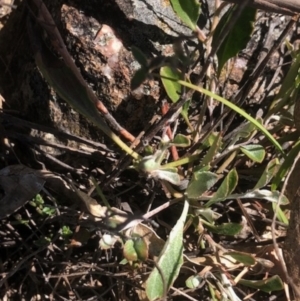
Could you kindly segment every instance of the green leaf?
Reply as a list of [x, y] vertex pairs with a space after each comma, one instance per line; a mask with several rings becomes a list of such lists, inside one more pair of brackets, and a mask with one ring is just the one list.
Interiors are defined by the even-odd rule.
[[63, 226], [61, 230], [61, 233], [64, 238], [66, 238], [73, 234], [73, 232], [70, 228], [69, 226]]
[[131, 80], [131, 90], [135, 90], [136, 89], [147, 79], [148, 73], [148, 69], [143, 67], [138, 70], [137, 70]]
[[146, 242], [146, 240], [139, 236], [135, 236], [137, 237], [133, 237], [134, 245], [135, 250], [138, 256], [138, 259], [142, 261], [143, 261], [147, 260], [148, 256], [148, 247]]
[[[242, 138], [246, 139], [250, 137], [252, 133], [256, 130], [256, 127], [251, 122], [247, 122], [243, 124], [239, 130], [234, 136], [232, 139], [234, 141], [236, 141]], [[262, 125], [262, 120], [261, 118], [256, 121], [260, 122]]]
[[276, 203], [272, 203], [272, 207], [275, 214], [276, 211], [276, 216], [279, 221], [287, 225], [289, 225], [289, 221], [286, 215], [280, 207], [276, 209], [277, 205]]
[[186, 136], [181, 134], [177, 134], [173, 140], [172, 139], [171, 144], [179, 147], [186, 147], [190, 146], [191, 143], [189, 138]]
[[225, 255], [229, 255], [235, 259], [236, 260], [242, 263], [247, 266], [251, 266], [255, 264], [256, 262], [255, 257], [252, 255], [248, 253], [236, 251], [230, 251], [223, 254]]
[[152, 171], [160, 168], [161, 166], [156, 160], [156, 154], [148, 156], [147, 156], [143, 158], [138, 162], [137, 167], [138, 170], [143, 172], [148, 173]]
[[217, 191], [213, 196], [211, 200], [206, 203], [205, 206], [206, 208], [211, 206], [212, 204], [223, 201], [224, 200], [230, 195], [235, 188], [237, 184], [238, 180], [238, 175], [236, 170], [234, 169], [232, 169], [227, 175], [226, 177]]
[[297, 156], [300, 151], [300, 141], [298, 141], [291, 150], [280, 167], [279, 170], [276, 175], [272, 182], [271, 188], [272, 190], [276, 190], [284, 177], [293, 164]]
[[131, 262], [132, 261], [137, 261], [138, 259], [138, 255], [135, 249], [134, 242], [134, 240], [132, 239], [128, 239], [130, 240], [127, 240], [124, 246], [123, 253], [123, 254], [127, 261]]
[[[230, 196], [230, 198], [235, 198], [248, 199], [246, 198], [255, 199], [255, 198], [267, 200], [274, 203], [277, 203], [280, 197], [280, 192], [278, 191], [271, 191], [263, 189], [259, 189], [261, 190], [255, 190], [248, 192], [244, 194], [235, 194]], [[289, 204], [289, 200], [283, 195], [282, 195], [280, 200], [280, 204], [282, 205], [286, 205]]]
[[235, 223], [224, 223], [221, 225], [213, 225], [205, 222], [204, 225], [207, 229], [214, 233], [221, 235], [229, 235], [231, 236], [236, 235], [242, 230], [243, 226], [239, 224]]
[[[178, 81], [176, 80], [182, 79], [182, 75], [181, 72], [176, 69], [172, 68], [171, 69], [169, 66], [165, 66], [160, 68], [160, 75], [162, 78], [162, 82], [168, 96], [171, 100], [174, 103], [178, 101], [180, 97], [182, 88], [180, 84], [176, 82]], [[166, 79], [169, 78], [171, 79]], [[174, 80], [169, 80], [172, 79]]]
[[237, 106], [232, 103], [226, 99], [215, 94], [210, 91], [199, 86], [194, 85], [188, 82], [180, 80], [178, 80], [178, 83], [186, 87], [194, 90], [204, 94], [222, 103], [236, 112], [245, 118], [249, 121], [256, 126], [256, 128], [260, 130], [272, 143], [284, 156], [285, 154], [281, 146], [268, 130], [258, 121]]
[[254, 190], [259, 189], [267, 185], [270, 181], [275, 175], [278, 171], [280, 164], [278, 159], [277, 158], [273, 158], [268, 164], [260, 178], [256, 184], [254, 188]]
[[156, 177], [162, 180], [165, 180], [175, 185], [179, 185], [181, 180], [176, 168], [170, 168], [166, 169], [159, 169], [151, 171], [150, 174], [154, 177]]
[[210, 208], [199, 208], [201, 209], [197, 209], [196, 212], [200, 216], [206, 220], [210, 223], [213, 224], [215, 219], [216, 213]]
[[[253, 31], [256, 14], [256, 9], [248, 7], [242, 11], [239, 17], [234, 26], [224, 40], [217, 52], [218, 62], [218, 75], [220, 75], [222, 69], [225, 63], [231, 58], [237, 55], [239, 51], [243, 50], [246, 46], [251, 37]], [[213, 43], [216, 44], [223, 33], [223, 30], [232, 17], [236, 13], [237, 7], [236, 5], [234, 8], [227, 11], [221, 19], [215, 31], [213, 38]]]
[[283, 290], [283, 285], [282, 281], [279, 276], [275, 275], [265, 280], [261, 280], [255, 281], [241, 279], [239, 282], [241, 284], [245, 286], [260, 290], [267, 293], [275, 291]]
[[43, 213], [49, 216], [50, 216], [54, 215], [56, 211], [55, 208], [49, 207], [47, 206], [43, 208], [42, 211]]
[[200, 166], [203, 166], [210, 165], [215, 155], [219, 149], [222, 141], [221, 131], [216, 138], [215, 136], [216, 139], [214, 139], [213, 143], [209, 150], [208, 150], [206, 154], [202, 160]]
[[195, 31], [197, 27], [197, 23], [200, 13], [200, 6], [199, 1], [195, 0], [170, 0], [172, 7], [174, 11], [183, 22], [194, 31]]
[[201, 172], [195, 172], [193, 177], [187, 188], [187, 195], [189, 199], [196, 199], [202, 196], [202, 194], [212, 187], [218, 180], [218, 176], [212, 172], [208, 172], [204, 171], [205, 172], [199, 171]]
[[194, 276], [190, 276], [185, 282], [186, 286], [191, 289], [194, 289], [200, 286], [201, 282], [203, 281], [203, 277], [201, 277], [198, 275], [192, 275]]
[[263, 147], [263, 146], [255, 144], [254, 145], [250, 145], [242, 146], [240, 149], [246, 156], [255, 162], [261, 163], [264, 159], [265, 155], [265, 151]]
[[146, 67], [148, 67], [148, 63], [147, 58], [143, 52], [138, 48], [134, 46], [132, 46], [131, 49], [132, 53], [134, 57], [141, 66], [142, 67], [148, 68]]
[[215, 132], [211, 132], [213, 133], [210, 133], [208, 137], [203, 141], [203, 145], [205, 148], [210, 147], [215, 143], [215, 141], [219, 139], [219, 133]]
[[179, 273], [180, 268], [183, 263], [183, 230], [185, 221], [187, 216], [189, 205], [187, 201], [185, 201], [183, 211], [179, 219], [174, 227], [171, 232], [158, 259], [157, 265], [160, 269], [154, 268], [146, 282], [146, 294], [150, 301], [162, 298], [166, 295], [169, 289], [174, 282], [177, 277]]

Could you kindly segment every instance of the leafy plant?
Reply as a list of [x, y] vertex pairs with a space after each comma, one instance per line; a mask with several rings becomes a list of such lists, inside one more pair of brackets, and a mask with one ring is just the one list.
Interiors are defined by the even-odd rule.
[[[138, 233], [136, 224], [127, 234], [124, 227], [119, 230], [120, 234], [103, 234], [99, 243], [101, 249], [107, 251], [113, 248], [117, 242], [121, 242], [123, 250], [122, 264], [128, 264], [137, 269], [144, 264], [152, 269], [144, 285], [148, 300], [166, 298], [179, 275], [184, 261], [189, 262], [197, 272], [185, 279], [187, 288], [198, 288], [204, 283], [214, 300], [240, 300], [228, 280], [234, 276], [228, 262], [230, 257], [236, 271], [241, 266], [247, 271], [254, 267], [260, 258], [247, 252], [227, 250], [216, 243], [214, 237], [230, 236], [238, 238], [244, 228], [242, 224], [231, 220], [230, 215], [232, 211], [241, 215], [233, 205], [237, 203], [249, 222], [251, 218], [241, 203], [245, 198], [249, 203], [265, 201], [286, 206], [290, 202], [280, 191], [280, 186], [299, 150], [299, 142], [295, 142], [288, 152], [277, 138], [277, 132], [283, 132], [285, 123], [290, 116], [287, 110], [299, 95], [299, 69], [300, 55], [287, 43], [294, 60], [268, 111], [256, 116], [245, 110], [244, 102], [253, 87], [252, 82], [247, 82], [245, 93], [239, 98], [226, 99], [222, 93], [229, 79], [221, 79], [226, 66], [230, 64], [247, 45], [251, 37], [256, 17], [256, 9], [250, 8], [240, 11], [240, 6], [233, 5], [228, 9], [223, 5], [215, 12], [210, 30], [205, 34], [197, 25], [202, 10], [198, 0], [169, 0], [176, 15], [190, 30], [191, 35], [174, 38], [173, 53], [169, 55], [159, 55], [149, 58], [138, 48], [132, 46], [132, 52], [140, 67], [131, 80], [131, 88], [136, 89], [149, 79], [160, 80], [165, 92], [160, 98], [166, 97], [172, 105], [171, 109], [173, 114], [158, 122], [151, 129], [152, 136], [144, 153], [141, 146], [135, 149], [128, 146], [110, 128], [99, 113], [99, 108], [108, 114], [85, 81], [66, 52], [56, 47], [55, 39], [50, 42], [63, 59], [58, 58], [40, 41], [43, 46], [35, 50], [36, 61], [45, 78], [60, 96], [94, 124], [127, 154], [134, 158], [133, 167], [146, 182], [144, 189], [150, 194], [149, 178], [154, 188], [162, 187], [166, 197], [173, 199], [167, 204], [179, 203], [183, 209], [180, 217], [167, 235], [165, 243], [159, 236], [154, 238], [155, 230], [149, 232], [153, 240], [148, 240], [147, 235]], [[92, 215], [103, 221], [108, 230], [116, 230], [129, 216], [120, 214], [114, 220], [113, 211], [100, 186], [94, 179], [94, 184], [105, 206], [101, 206], [92, 198], [78, 192]], [[275, 291], [283, 287], [280, 277], [275, 276], [257, 280], [241, 279], [236, 283], [266, 292]], [[204, 256], [194, 261], [184, 255], [185, 237], [198, 236], [193, 248], [198, 249], [212, 247], [212, 261]], [[38, 196], [32, 203], [42, 214], [50, 216], [54, 214], [54, 209], [46, 205]], [[121, 136], [124, 131], [131, 142], [136, 139], [117, 123], [112, 123]], [[47, 28], [49, 38], [62, 39], [54, 29]], [[73, 233], [67, 225], [61, 229], [61, 235], [66, 238]], [[200, 260], [209, 272], [210, 278], [199, 270]], [[278, 209], [278, 220], [287, 222], [284, 212]], [[154, 257], [150, 249], [154, 241], [159, 242]], [[270, 119], [275, 115], [277, 123], [270, 127]], [[239, 121], [240, 125], [232, 124], [234, 117]], [[253, 235], [257, 235], [254, 227], [250, 222]], [[51, 23], [48, 18], [41, 19], [46, 24]], [[160, 193], [155, 190], [153, 194], [154, 198]], [[148, 219], [142, 216], [138, 222]], [[177, 153], [177, 158], [168, 155]], [[109, 115], [107, 120], [111, 121], [113, 117]], [[250, 77], [254, 83], [257, 78]], [[191, 226], [191, 233], [186, 233]], [[38, 33], [33, 29], [33, 35]]]

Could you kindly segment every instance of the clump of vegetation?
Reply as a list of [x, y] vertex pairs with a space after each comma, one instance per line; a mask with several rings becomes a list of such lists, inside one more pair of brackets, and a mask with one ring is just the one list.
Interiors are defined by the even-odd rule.
[[[240, 86], [227, 100], [224, 95], [230, 84], [230, 72], [253, 36], [255, 23], [258, 19], [256, 9], [239, 5], [220, 5], [212, 16], [211, 25], [206, 32], [199, 28], [198, 21], [202, 11], [199, 1], [169, 0], [178, 20], [190, 28], [190, 36], [177, 36], [173, 45], [173, 53], [169, 56], [158, 55], [150, 58], [138, 48], [132, 46], [132, 53], [140, 66], [131, 81], [131, 90], [137, 89], [150, 79], [159, 81], [164, 90], [161, 97], [165, 99], [163, 116], [138, 140], [119, 125], [105, 110], [74, 64], [54, 23], [42, 1], [33, 1], [40, 4], [40, 21], [54, 26], [44, 27], [55, 50], [61, 58], [54, 56], [39, 36], [38, 24], [28, 21], [37, 64], [44, 77], [57, 94], [103, 131], [124, 154], [103, 182], [97, 183], [98, 179], [89, 178], [89, 185], [98, 192], [92, 197], [78, 188], [74, 181], [55, 183], [64, 186], [65, 197], [71, 193], [76, 200], [85, 204], [88, 213], [79, 215], [76, 206], [69, 208], [61, 205], [68, 200], [60, 200], [38, 194], [30, 203], [25, 222], [21, 216], [15, 225], [27, 227], [37, 248], [36, 254], [44, 252], [48, 262], [42, 262], [38, 256], [40, 274], [47, 270], [47, 282], [49, 286], [43, 293], [59, 298], [64, 294], [60, 284], [51, 280], [62, 277], [69, 291], [90, 295], [79, 285], [89, 277], [94, 296], [108, 300], [114, 298], [100, 287], [122, 286], [114, 300], [122, 300], [122, 294], [141, 300], [153, 300], [185, 298], [195, 300], [241, 300], [253, 294], [283, 293], [286, 275], [281, 270], [282, 259], [277, 258], [278, 252], [272, 241], [275, 230], [284, 232], [288, 225], [287, 206], [290, 201], [282, 190], [282, 186], [298, 154], [299, 146], [295, 133], [292, 110], [298, 103], [300, 54], [287, 38], [292, 36], [291, 31], [297, 20], [291, 19], [277, 39], [270, 44], [266, 55], [262, 55]], [[253, 109], [257, 104], [250, 99], [255, 96], [255, 83], [262, 80], [264, 67], [272, 68], [269, 60], [280, 47], [284, 48], [289, 64], [275, 90], [271, 83], [259, 100], [257, 112]], [[139, 210], [129, 213], [113, 207], [111, 203], [120, 197], [123, 203], [132, 197], [131, 208], [137, 206]], [[109, 187], [115, 180], [125, 191], [114, 192], [115, 198], [108, 197]], [[129, 146], [105, 123], [105, 118], [133, 144]], [[143, 199], [139, 205], [134, 205], [137, 200], [147, 196], [149, 211], [136, 213], [146, 207]], [[35, 224], [32, 215], [38, 213], [41, 226]], [[0, 283], [5, 284], [13, 274], [6, 274]], [[125, 181], [126, 173], [133, 177], [132, 182]], [[160, 226], [151, 224], [151, 219], [156, 219]], [[26, 242], [21, 246], [26, 250], [28, 246]], [[11, 270], [18, 273], [18, 265]], [[36, 282], [43, 283], [39, 277]], [[75, 279], [73, 284], [69, 276]]]

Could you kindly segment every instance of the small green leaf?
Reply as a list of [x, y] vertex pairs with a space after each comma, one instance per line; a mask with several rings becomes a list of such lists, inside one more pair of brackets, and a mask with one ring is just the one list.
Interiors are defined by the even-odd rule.
[[148, 64], [147, 57], [145, 55], [140, 49], [134, 46], [132, 46], [131, 49], [132, 53], [134, 57], [141, 66], [141, 67], [145, 67], [147, 70]]
[[179, 219], [174, 227], [171, 232], [159, 256], [157, 263], [160, 269], [154, 268], [149, 277], [146, 283], [146, 294], [150, 301], [163, 298], [167, 293], [169, 289], [176, 279], [179, 273], [180, 268], [183, 263], [183, 230], [185, 221], [187, 216], [189, 205], [187, 201], [185, 201], [183, 211]]
[[137, 261], [138, 259], [138, 255], [135, 249], [134, 242], [134, 240], [132, 239], [128, 239], [130, 240], [127, 240], [124, 246], [123, 253], [123, 254], [127, 261], [131, 262], [132, 261]]
[[245, 286], [260, 290], [267, 293], [275, 291], [283, 290], [283, 285], [282, 281], [279, 276], [275, 275], [265, 280], [252, 281], [250, 280], [241, 279], [239, 282], [241, 284]]
[[144, 239], [138, 235], [138, 236], [133, 237], [134, 245], [135, 250], [138, 256], [138, 259], [142, 261], [143, 261], [147, 260], [148, 256], [148, 247], [146, 242], [145, 239]]
[[177, 134], [173, 140], [172, 140], [171, 144], [179, 147], [186, 147], [190, 146], [191, 143], [189, 138], [186, 136], [181, 134]]
[[[182, 79], [182, 74], [177, 69], [171, 68], [168, 66], [163, 66], [165, 67], [161, 67], [160, 72], [161, 79], [164, 87], [168, 96], [171, 100], [174, 103], [178, 101], [180, 97], [182, 88], [180, 84], [177, 83], [177, 80]], [[166, 79], [169, 78], [171, 79]], [[174, 80], [169, 80], [172, 79]]]
[[194, 289], [200, 286], [201, 282], [203, 281], [203, 277], [201, 277], [198, 275], [193, 275], [195, 276], [190, 276], [185, 282], [186, 286], [191, 289]]
[[188, 112], [189, 106], [191, 101], [189, 100], [185, 102], [182, 108], [181, 114], [183, 117], [186, 123], [191, 131], [194, 131], [194, 129], [190, 122]]
[[216, 153], [219, 149], [222, 141], [221, 132], [220, 132], [216, 138], [215, 136], [215, 138], [212, 145], [211, 146], [202, 160], [200, 166], [202, 166], [209, 165], [212, 161]]
[[66, 238], [73, 234], [73, 233], [69, 226], [63, 226], [61, 230], [61, 233], [64, 238]]
[[197, 27], [197, 23], [200, 13], [200, 6], [199, 1], [195, 0], [170, 0], [172, 7], [174, 11], [183, 22], [194, 31]]
[[219, 133], [217, 132], [213, 132], [209, 134], [209, 135], [202, 143], [203, 148], [207, 148], [212, 146], [212, 145], [216, 142], [214, 141], [219, 139]]
[[224, 223], [220, 225], [214, 225], [206, 223], [204, 223], [205, 227], [212, 232], [221, 235], [229, 235], [231, 236], [236, 235], [242, 230], [243, 226], [239, 224], [235, 223]]
[[33, 200], [34, 201], [36, 205], [43, 205], [44, 203], [43, 197], [39, 194], [37, 194]]
[[44, 207], [42, 211], [44, 215], [45, 213], [46, 215], [50, 216], [54, 215], [56, 210], [54, 210], [56, 209], [51, 207], [45, 206], [47, 207]]
[[215, 219], [216, 213], [210, 208], [200, 208], [202, 209], [197, 209], [196, 212], [200, 216], [206, 220], [210, 223], [213, 224]]
[[261, 163], [264, 159], [265, 155], [265, 151], [263, 147], [263, 146], [255, 144], [256, 145], [247, 145], [240, 148], [241, 151], [252, 160], [255, 162]]
[[179, 185], [181, 180], [176, 168], [170, 168], [166, 169], [158, 169], [151, 172], [149, 173], [154, 177], [156, 177], [162, 180], [165, 180], [175, 185]]
[[156, 156], [155, 154], [153, 155], [147, 156], [143, 158], [139, 161], [137, 165], [137, 169], [141, 171], [146, 173], [150, 173], [152, 171], [160, 168], [161, 166], [156, 160]]
[[[252, 133], [256, 130], [256, 128], [254, 124], [250, 122], [247, 122], [243, 124], [239, 130], [234, 136], [232, 139], [234, 141], [236, 141], [242, 138], [246, 139], [250, 137]], [[262, 122], [261, 118], [260, 118], [256, 120], [262, 124]]]
[[142, 67], [138, 70], [137, 70], [131, 80], [131, 90], [135, 90], [136, 89], [147, 79], [148, 73], [148, 69], [143, 67]]
[[199, 172], [195, 172], [193, 177], [187, 188], [187, 195], [189, 199], [196, 199], [202, 196], [202, 194], [211, 188], [218, 180], [218, 176], [212, 172], [200, 171]]
[[289, 225], [289, 221], [286, 215], [280, 207], [279, 208], [275, 208], [277, 207], [276, 203], [272, 203], [272, 207], [274, 212], [276, 212], [276, 216], [279, 221], [287, 225]]
[[236, 251], [230, 251], [223, 254], [225, 255], [229, 255], [235, 259], [236, 260], [242, 263], [247, 266], [251, 266], [255, 264], [256, 262], [254, 256], [248, 253]]
[[277, 158], [273, 158], [268, 164], [260, 178], [256, 184], [254, 188], [254, 190], [257, 189], [259, 189], [267, 185], [270, 181], [275, 175], [278, 171], [280, 164], [278, 159]]
[[[256, 14], [256, 9], [248, 7], [242, 11], [239, 17], [234, 26], [224, 40], [217, 52], [218, 62], [218, 75], [220, 75], [222, 69], [225, 63], [231, 58], [237, 55], [239, 51], [243, 50], [246, 46], [251, 37], [253, 31]], [[223, 33], [222, 31], [235, 13], [238, 6], [235, 6], [234, 8], [227, 11], [221, 19], [215, 31], [213, 38], [213, 43], [216, 44]]]
[[221, 185], [213, 196], [211, 200], [206, 203], [205, 207], [207, 208], [211, 206], [212, 204], [223, 201], [224, 200], [230, 195], [235, 188], [237, 184], [238, 180], [238, 175], [236, 169], [233, 169], [228, 173], [226, 177], [223, 181]]

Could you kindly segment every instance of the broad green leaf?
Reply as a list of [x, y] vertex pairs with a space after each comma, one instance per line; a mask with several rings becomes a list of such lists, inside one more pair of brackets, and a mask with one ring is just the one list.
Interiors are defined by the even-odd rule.
[[172, 139], [171, 144], [179, 147], [186, 147], [190, 146], [191, 143], [189, 138], [186, 136], [181, 134], [177, 134], [173, 140]]
[[242, 230], [243, 226], [239, 224], [235, 223], [224, 223], [220, 225], [213, 225], [205, 222], [204, 224], [207, 229], [214, 233], [221, 235], [229, 235], [231, 236], [236, 235]]
[[234, 169], [232, 169], [227, 175], [223, 181], [221, 185], [213, 196], [210, 201], [208, 201], [205, 205], [206, 208], [210, 207], [212, 204], [223, 201], [224, 200], [232, 193], [236, 186], [238, 181], [238, 175], [236, 170]]
[[223, 254], [225, 255], [229, 255], [235, 259], [236, 260], [242, 263], [247, 266], [251, 266], [255, 264], [256, 262], [255, 257], [252, 255], [251, 254], [237, 251], [230, 251], [225, 253]]
[[[182, 79], [182, 74], [176, 69], [172, 68], [168, 66], [161, 67], [160, 74], [162, 78], [162, 82], [168, 96], [171, 100], [174, 103], [178, 101], [180, 97], [182, 88], [180, 84], [177, 83], [177, 80]], [[166, 79], [169, 78], [171, 79]], [[169, 80], [172, 79], [174, 80]]]
[[141, 68], [137, 70], [131, 80], [131, 87], [130, 85], [131, 90], [134, 90], [138, 88], [147, 78], [149, 70], [147, 68], [141, 67]]
[[147, 58], [143, 52], [138, 48], [134, 46], [132, 46], [131, 49], [132, 53], [134, 57], [141, 66], [142, 67], [148, 68], [146, 67], [148, 67], [148, 63]]
[[184, 23], [194, 31], [195, 31], [197, 27], [197, 23], [200, 13], [200, 6], [199, 1], [195, 0], [170, 0], [172, 7], [174, 11]]
[[258, 289], [262, 291], [267, 293], [275, 291], [283, 290], [283, 283], [279, 276], [275, 275], [265, 280], [252, 281], [250, 280], [241, 279], [239, 282], [239, 284], [256, 289]]
[[256, 184], [254, 188], [254, 190], [259, 189], [267, 185], [274, 176], [278, 171], [280, 164], [278, 159], [277, 158], [273, 158], [268, 164], [260, 178]]
[[180, 268], [183, 263], [183, 230], [189, 207], [188, 201], [185, 201], [183, 211], [179, 219], [176, 224], [172, 230], [156, 263], [159, 268], [158, 270], [155, 266], [146, 282], [146, 294], [150, 301], [162, 298], [166, 295], [169, 289], [179, 274]]
[[[237, 55], [239, 51], [243, 50], [246, 46], [250, 39], [253, 31], [256, 14], [256, 9], [248, 7], [242, 11], [239, 17], [234, 26], [224, 40], [217, 52], [218, 62], [218, 75], [220, 75], [222, 69], [225, 63], [231, 58]], [[213, 38], [213, 43], [216, 44], [223, 33], [223, 30], [237, 10], [237, 6], [234, 6], [233, 8], [227, 11], [221, 19], [215, 31]]]
[[242, 146], [240, 149], [246, 156], [255, 162], [261, 163], [264, 159], [265, 155], [265, 151], [263, 147], [263, 146], [255, 144], [256, 145], [250, 145]]
[[196, 199], [202, 196], [202, 194], [211, 188], [218, 180], [218, 176], [215, 174], [211, 172], [205, 172], [207, 171], [201, 172], [201, 171], [195, 173], [187, 189], [187, 195], [189, 199]]

